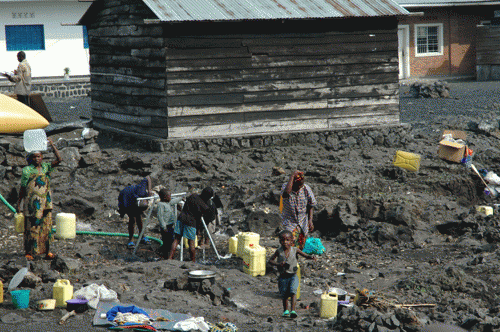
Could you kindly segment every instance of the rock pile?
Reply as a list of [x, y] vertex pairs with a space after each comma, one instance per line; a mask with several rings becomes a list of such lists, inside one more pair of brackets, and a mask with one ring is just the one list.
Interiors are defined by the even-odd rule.
[[212, 281], [208, 279], [200, 280], [191, 280], [186, 276], [182, 276], [180, 277], [165, 281], [164, 288], [166, 288], [175, 291], [185, 291], [196, 292], [202, 295], [208, 296], [212, 302], [212, 304], [216, 306], [222, 304], [228, 305], [229, 303], [230, 294], [228, 290], [215, 281]]
[[410, 90], [410, 94], [416, 98], [451, 98], [449, 93], [450, 89], [448, 83], [445, 81], [437, 81], [433, 83], [416, 82], [411, 85]]

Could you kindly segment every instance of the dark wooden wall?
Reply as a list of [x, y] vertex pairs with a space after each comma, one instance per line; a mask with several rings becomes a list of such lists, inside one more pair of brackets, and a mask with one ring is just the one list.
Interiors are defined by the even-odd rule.
[[145, 24], [143, 20], [156, 18], [152, 12], [141, 1], [133, 0], [101, 0], [93, 4], [88, 14], [90, 23], [87, 27], [89, 39], [92, 107], [93, 121], [96, 127], [108, 130], [144, 137], [168, 137], [165, 86], [165, 51], [162, 25]]
[[[340, 20], [322, 20], [322, 24], [311, 22], [303, 23], [259, 22], [224, 24], [185, 24], [191, 28], [180, 31], [199, 31], [196, 35], [181, 35], [174, 29], [175, 25], [165, 29], [170, 36], [166, 36], [167, 99], [170, 137], [199, 137], [250, 134], [284, 131], [319, 130], [353, 127], [386, 125], [399, 123], [397, 24], [395, 18], [360, 19], [353, 18]], [[360, 27], [372, 27], [366, 31], [359, 31]], [[260, 35], [255, 31], [266, 31]]]
[[351, 127], [369, 127], [399, 123], [397, 31], [397, 21], [395, 17], [281, 21], [207, 22], [145, 24], [144, 20], [157, 18], [140, 0], [97, 0], [84, 17], [89, 33], [93, 120], [96, 127], [143, 137], [177, 138], [182, 137], [205, 137], [308, 130], [324, 130]]
[[500, 26], [496, 25], [491, 25], [489, 26], [483, 26], [478, 28], [479, 32], [476, 50], [476, 59], [477, 81], [500, 80]]

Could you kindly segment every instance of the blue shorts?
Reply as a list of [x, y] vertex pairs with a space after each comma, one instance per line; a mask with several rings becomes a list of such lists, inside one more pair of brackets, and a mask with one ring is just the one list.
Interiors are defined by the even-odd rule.
[[189, 240], [193, 240], [193, 242], [196, 238], [196, 229], [197, 228], [188, 226], [182, 223], [181, 221], [177, 220], [175, 224], [174, 231], [175, 234], [181, 235]]
[[285, 298], [289, 297], [296, 294], [299, 284], [299, 280], [296, 274], [292, 274], [294, 275], [283, 276], [285, 277], [280, 276], [278, 280], [278, 285], [280, 294]]

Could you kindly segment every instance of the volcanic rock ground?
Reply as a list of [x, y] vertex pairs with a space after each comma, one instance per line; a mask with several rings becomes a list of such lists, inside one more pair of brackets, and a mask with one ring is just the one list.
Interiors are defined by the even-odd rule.
[[[321, 146], [298, 146], [244, 149], [231, 153], [184, 151], [180, 153], [152, 153], [132, 144], [110, 140], [102, 134], [97, 141], [105, 157], [96, 166], [74, 169], [61, 166], [52, 178], [55, 213], [78, 211], [77, 229], [85, 230], [127, 233], [127, 219], [119, 217], [115, 211], [120, 190], [151, 172], [161, 171], [161, 183], [175, 192], [199, 190], [208, 185], [213, 186], [225, 205], [222, 224], [214, 237], [221, 256], [228, 252], [228, 233], [258, 229], [269, 256], [279, 245], [273, 233], [279, 221], [277, 197], [282, 184], [294, 169], [304, 170], [318, 201], [314, 220], [317, 231], [312, 235], [321, 238], [327, 251], [315, 261], [302, 261], [302, 297], [297, 307], [299, 316], [296, 320], [281, 319], [282, 307], [277, 292], [276, 273], [270, 268], [265, 276], [252, 277], [242, 273], [242, 259], [234, 258], [216, 261], [213, 250], [207, 250], [204, 262], [201, 249], [197, 251], [198, 263], [174, 261], [155, 260], [159, 244], [141, 245], [135, 257], [126, 247], [126, 237], [79, 235], [73, 240], [54, 240], [52, 250], [64, 261], [75, 264], [71, 271], [59, 272], [48, 261], [36, 260], [31, 264], [32, 282], [21, 283], [21, 288], [31, 289], [29, 309], [15, 310], [7, 293], [0, 307], [0, 331], [104, 331], [92, 325], [93, 309], [73, 317], [63, 326], [57, 324], [65, 309], [37, 312], [34, 305], [35, 301], [51, 297], [54, 279], [69, 279], [75, 290], [93, 283], [102, 284], [118, 293], [121, 302], [147, 308], [160, 308], [204, 317], [208, 322], [231, 321], [242, 331], [415, 331], [432, 322], [442, 322], [461, 326], [471, 331], [500, 331], [500, 309], [499, 212], [485, 218], [476, 213], [475, 206], [496, 204], [497, 200], [483, 194], [484, 187], [478, 177], [462, 164], [449, 163], [436, 157], [436, 149], [443, 129], [466, 130], [469, 147], [475, 151], [473, 162], [477, 168], [500, 173], [499, 139], [493, 133], [499, 127], [500, 97], [500, 82], [450, 82], [450, 99], [414, 99], [408, 93], [408, 85], [401, 85], [401, 122], [411, 125], [411, 141], [401, 146], [360, 145], [350, 139], [330, 151]], [[10, 210], [2, 206], [0, 210], [0, 279], [4, 281], [4, 290], [15, 272], [26, 265], [22, 247], [22, 236], [15, 234]], [[375, 301], [370, 305], [340, 310], [336, 324], [319, 319], [319, 296], [313, 292], [330, 288], [338, 287], [354, 294], [357, 289], [368, 289]], [[164, 288], [193, 269], [207, 269], [217, 272], [216, 284], [229, 291], [222, 304], [199, 292]], [[62, 123], [90, 116], [89, 98], [70, 100], [45, 100], [55, 122]], [[422, 155], [421, 169], [414, 173], [393, 167], [391, 161], [397, 149]], [[0, 193], [5, 196], [19, 186], [19, 178], [0, 181]], [[155, 218], [147, 226], [147, 235], [159, 238], [157, 223]], [[395, 304], [436, 304], [430, 307], [396, 308]], [[80, 134], [81, 130], [54, 135], [53, 139]], [[123, 168], [125, 160], [140, 161], [135, 168]], [[273, 172], [273, 168], [282, 168], [286, 173]]]

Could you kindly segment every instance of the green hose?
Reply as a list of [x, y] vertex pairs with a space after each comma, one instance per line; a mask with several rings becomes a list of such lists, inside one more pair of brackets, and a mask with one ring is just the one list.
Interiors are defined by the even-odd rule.
[[9, 204], [1, 194], [0, 195], [0, 200], [14, 213], [16, 213], [16, 209]]
[[[86, 235], [105, 236], [111, 236], [128, 237], [129, 235], [125, 233], [115, 233], [105, 232], [85, 231], [76, 231], [77, 236], [78, 235]], [[155, 241], [161, 245], [163, 245], [163, 243], [160, 239], [152, 237], [147, 237], [150, 239]], [[52, 228], [52, 233], [56, 232], [56, 228]], [[138, 238], [138, 235], [134, 235], [134, 238]]]

